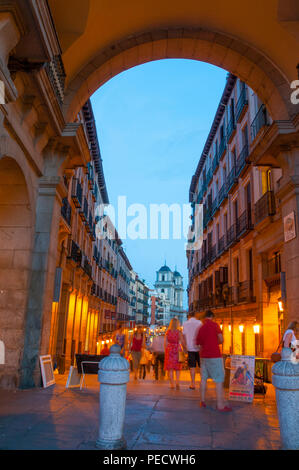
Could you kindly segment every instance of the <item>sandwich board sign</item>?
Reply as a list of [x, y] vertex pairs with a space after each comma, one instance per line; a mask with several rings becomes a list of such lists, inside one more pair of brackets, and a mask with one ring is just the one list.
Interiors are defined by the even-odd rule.
[[71, 366], [70, 369], [66, 385], [66, 388], [68, 388], [80, 385], [81, 378], [81, 374], [78, 373], [77, 367]]
[[254, 397], [254, 385], [255, 363], [255, 356], [235, 355], [231, 355], [230, 377], [229, 398], [230, 400], [246, 402], [251, 403]]
[[44, 356], [40, 356], [40, 363], [42, 378], [43, 383], [43, 387], [46, 388], [54, 384], [55, 384], [55, 379], [53, 369], [52, 360], [50, 355], [46, 355]]

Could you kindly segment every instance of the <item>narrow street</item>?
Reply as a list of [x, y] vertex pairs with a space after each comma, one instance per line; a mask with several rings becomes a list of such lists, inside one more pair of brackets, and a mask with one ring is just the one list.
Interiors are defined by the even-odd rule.
[[[233, 449], [248, 450], [259, 449], [268, 450], [280, 448], [279, 428], [276, 412], [274, 389], [269, 383], [265, 400], [261, 395], [257, 395], [252, 405], [234, 402], [232, 413], [220, 413], [215, 410], [215, 392], [212, 382], [209, 382], [208, 409], [199, 409], [199, 391], [190, 391], [187, 373], [183, 372], [180, 392], [170, 390], [167, 382], [155, 383], [149, 378], [136, 384], [132, 381], [128, 384], [128, 391], [124, 434], [127, 441], [127, 450], [190, 450]], [[65, 389], [66, 376], [56, 376], [56, 386], [46, 389], [35, 389], [24, 391], [0, 391], [0, 450], [10, 449], [29, 450], [59, 449], [86, 450], [94, 450], [98, 431], [98, 384], [96, 376], [87, 376], [87, 387], [81, 391], [77, 388]]]

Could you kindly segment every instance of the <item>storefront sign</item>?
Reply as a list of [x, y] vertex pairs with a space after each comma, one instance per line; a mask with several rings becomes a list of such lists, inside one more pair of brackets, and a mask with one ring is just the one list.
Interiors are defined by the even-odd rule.
[[295, 213], [294, 211], [285, 217], [284, 218], [284, 241], [287, 242], [295, 238], [296, 238], [296, 230], [295, 217]]
[[254, 397], [254, 384], [255, 362], [255, 356], [250, 356], [232, 355], [231, 358], [230, 384], [229, 391], [229, 396], [230, 400], [246, 402], [252, 402]]

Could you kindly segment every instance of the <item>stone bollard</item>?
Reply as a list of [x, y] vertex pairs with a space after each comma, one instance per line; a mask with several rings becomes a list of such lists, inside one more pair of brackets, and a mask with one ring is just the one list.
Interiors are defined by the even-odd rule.
[[103, 359], [99, 364], [98, 379], [100, 383], [100, 402], [99, 425], [99, 437], [97, 441], [96, 446], [101, 449], [111, 450], [126, 449], [126, 442], [123, 436], [123, 432], [125, 413], [127, 383], [129, 380], [129, 362], [119, 354], [121, 349], [119, 345], [113, 345], [110, 349], [110, 355]]
[[275, 387], [277, 408], [280, 426], [280, 433], [283, 449], [290, 450], [299, 450], [299, 363], [291, 359], [292, 357], [292, 351], [288, 348], [283, 348], [281, 360], [272, 366], [272, 382]]

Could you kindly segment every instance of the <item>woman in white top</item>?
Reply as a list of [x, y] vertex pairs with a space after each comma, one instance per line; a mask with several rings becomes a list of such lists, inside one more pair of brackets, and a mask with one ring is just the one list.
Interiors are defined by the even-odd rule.
[[[292, 346], [292, 343], [296, 342], [296, 338], [295, 333], [298, 327], [298, 322], [296, 321], [294, 321], [289, 324], [287, 329], [284, 334], [283, 339], [283, 347], [286, 348], [291, 348]], [[296, 346], [294, 345], [293, 345], [294, 348]]]

